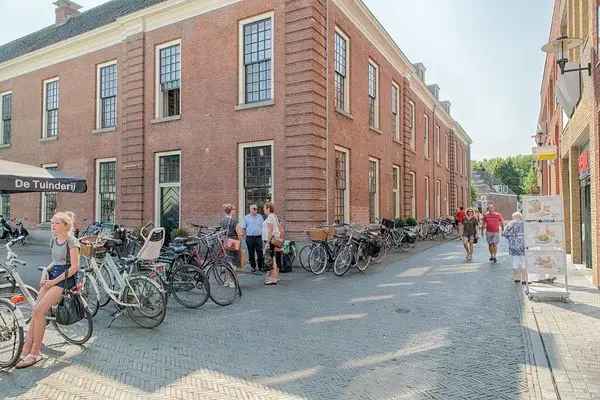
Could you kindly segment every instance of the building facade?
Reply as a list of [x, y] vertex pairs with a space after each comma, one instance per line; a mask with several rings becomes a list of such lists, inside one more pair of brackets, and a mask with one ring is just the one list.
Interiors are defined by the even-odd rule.
[[338, 221], [365, 223], [383, 217], [433, 217], [447, 215], [469, 198], [470, 138], [450, 114], [450, 102], [440, 102], [438, 85], [425, 85], [425, 66], [412, 65], [361, 0], [197, 0], [111, 1], [79, 15], [75, 2], [58, 1], [56, 25], [0, 47], [0, 92], [3, 114], [0, 157], [87, 177], [89, 192], [82, 195], [52, 194], [1, 197], [0, 205], [30, 225], [45, 227], [55, 209], [71, 209], [78, 215], [81, 226], [94, 220], [138, 226], [149, 220], [168, 228], [187, 227], [189, 223], [216, 223], [223, 203], [234, 203], [242, 213], [252, 204], [273, 200], [291, 235], [301, 237], [307, 227]]
[[[598, 130], [600, 83], [598, 12], [599, 2], [592, 0], [555, 0], [549, 40], [564, 36], [583, 39], [583, 46], [569, 51], [567, 68], [591, 65], [591, 74], [586, 71], [561, 73], [555, 54], [547, 55], [542, 85], [539, 127], [545, 135], [545, 144], [557, 146], [558, 160], [538, 162], [538, 184], [541, 194], [560, 194], [563, 198], [566, 251], [571, 254], [574, 263], [584, 264], [593, 271], [593, 278], [596, 285], [600, 284], [600, 273], [598, 266], [599, 234], [598, 225], [600, 216], [598, 210], [600, 199], [596, 194], [599, 188], [599, 149]], [[561, 97], [570, 97], [577, 101], [571, 102], [564, 101]], [[568, 79], [575, 79], [575, 85], [569, 84]]]

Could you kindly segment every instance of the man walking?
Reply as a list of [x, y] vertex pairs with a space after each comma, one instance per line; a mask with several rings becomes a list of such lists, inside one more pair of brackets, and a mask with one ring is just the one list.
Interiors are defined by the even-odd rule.
[[254, 204], [250, 206], [250, 214], [246, 215], [243, 220], [241, 226], [244, 230], [244, 234], [248, 251], [250, 265], [253, 272], [264, 270], [264, 259], [263, 250], [262, 231], [264, 219], [257, 211], [258, 211], [257, 205]]
[[488, 243], [490, 255], [489, 261], [496, 263], [497, 261], [496, 255], [497, 255], [498, 246], [500, 239], [500, 234], [504, 227], [504, 223], [503, 218], [501, 214], [495, 211], [495, 207], [493, 203], [488, 206], [488, 212], [484, 215], [483, 220], [483, 224], [486, 234], [486, 238]]
[[455, 217], [457, 225], [459, 240], [463, 240], [464, 228], [464, 222], [466, 214], [465, 215], [464, 207], [460, 206], [458, 211], [457, 212]]

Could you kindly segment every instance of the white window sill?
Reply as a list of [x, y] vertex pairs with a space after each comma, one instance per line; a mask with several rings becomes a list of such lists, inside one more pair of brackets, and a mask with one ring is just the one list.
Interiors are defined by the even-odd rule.
[[116, 127], [109, 127], [111, 128], [106, 128], [96, 129], [92, 131], [92, 134], [99, 135], [100, 135], [113, 132], [116, 131]]
[[377, 128], [373, 127], [369, 127], [369, 131], [370, 130], [378, 134], [382, 135], [383, 133], [383, 131]]
[[0, 144], [0, 149], [10, 148], [11, 146], [11, 144], [9, 143], [7, 144]]
[[235, 106], [235, 111], [239, 111], [244, 110], [258, 108], [263, 107], [272, 106], [275, 104], [274, 100], [268, 100], [266, 101], [258, 102], [243, 104], [239, 104]]
[[181, 120], [182, 117], [181, 114], [177, 115], [168, 117], [163, 117], [151, 120], [151, 124], [157, 124], [164, 123]]
[[48, 142], [57, 141], [58, 139], [58, 135], [54, 135], [56, 136], [46, 137], [44, 137], [39, 139], [40, 142]]
[[339, 114], [347, 118], [352, 120], [354, 119], [352, 114], [336, 107], [335, 111]]

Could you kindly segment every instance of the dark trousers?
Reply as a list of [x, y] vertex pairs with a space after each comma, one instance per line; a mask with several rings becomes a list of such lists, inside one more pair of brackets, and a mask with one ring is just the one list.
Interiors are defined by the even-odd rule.
[[258, 262], [258, 270], [263, 270], [264, 268], [263, 242], [261, 236], [248, 236], [246, 239], [247, 248], [248, 248], [249, 261], [252, 269], [257, 269], [257, 260]]

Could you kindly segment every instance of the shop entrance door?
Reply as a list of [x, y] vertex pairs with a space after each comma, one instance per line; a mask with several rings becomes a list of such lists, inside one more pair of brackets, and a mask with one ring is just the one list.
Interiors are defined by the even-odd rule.
[[582, 243], [582, 259], [587, 268], [592, 268], [592, 254], [591, 221], [591, 189], [590, 180], [589, 177], [581, 181], [581, 221]]

